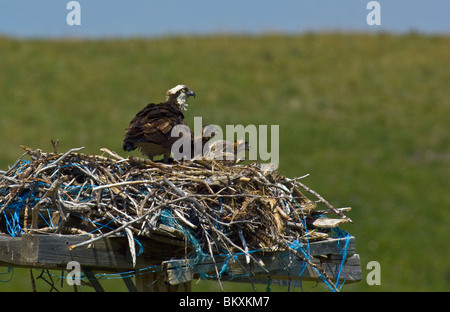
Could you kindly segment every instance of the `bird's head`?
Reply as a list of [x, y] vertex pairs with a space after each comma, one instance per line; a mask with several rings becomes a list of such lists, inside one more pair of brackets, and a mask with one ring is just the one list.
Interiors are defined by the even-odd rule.
[[188, 104], [186, 102], [190, 95], [195, 97], [195, 95], [194, 91], [190, 90], [186, 85], [178, 85], [168, 90], [166, 96], [166, 101], [173, 101], [179, 105], [180, 105], [181, 109], [183, 110], [187, 110], [187, 108]]
[[250, 150], [250, 146], [248, 142], [242, 139], [237, 139], [234, 143], [234, 148], [237, 153], [241, 152], [242, 151], [248, 151]]

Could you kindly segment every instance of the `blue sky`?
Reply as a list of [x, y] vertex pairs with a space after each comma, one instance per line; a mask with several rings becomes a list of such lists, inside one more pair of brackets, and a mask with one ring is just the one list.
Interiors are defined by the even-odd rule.
[[379, 0], [381, 8], [381, 26], [371, 26], [367, 24], [366, 17], [369, 11], [366, 7], [369, 0], [231, 0], [223, 1], [203, 0], [78, 0], [81, 7], [81, 25], [69, 26], [66, 21], [66, 16], [70, 11], [65, 8], [69, 0], [0, 0], [0, 34], [17, 37], [126, 37], [133, 36], [146, 37], [183, 34], [237, 33], [258, 34], [268, 32], [299, 33], [307, 31], [348, 31], [371, 32], [383, 31], [399, 33], [413, 31], [425, 33], [441, 33], [450, 34], [450, 0]]

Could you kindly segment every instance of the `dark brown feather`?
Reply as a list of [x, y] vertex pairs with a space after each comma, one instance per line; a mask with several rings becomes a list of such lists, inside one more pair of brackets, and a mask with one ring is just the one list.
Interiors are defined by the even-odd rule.
[[[170, 150], [173, 144], [179, 137], [171, 137], [171, 130], [177, 125], [187, 125], [184, 121], [184, 115], [180, 108], [180, 106], [175, 103], [169, 101], [164, 103], [156, 104], [153, 103], [149, 104], [136, 115], [131, 122], [126, 132], [125, 138], [123, 142], [123, 149], [130, 152], [140, 146], [140, 143], [153, 143], [167, 150]], [[150, 154], [146, 156], [152, 157]]]

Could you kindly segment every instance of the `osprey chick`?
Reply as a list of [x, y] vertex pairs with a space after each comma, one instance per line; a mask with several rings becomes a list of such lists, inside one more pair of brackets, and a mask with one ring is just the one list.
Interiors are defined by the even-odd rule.
[[152, 161], [154, 156], [163, 154], [165, 164], [169, 161], [172, 145], [179, 138], [170, 136], [173, 128], [178, 125], [185, 125], [183, 111], [187, 109], [188, 104], [186, 102], [190, 95], [195, 97], [195, 93], [185, 85], [178, 85], [167, 91], [166, 98], [166, 102], [157, 104], [150, 103], [135, 116], [131, 121], [127, 129], [123, 143], [123, 149], [126, 151], [131, 151], [139, 148], [143, 155], [147, 156]]
[[226, 140], [219, 140], [212, 142], [208, 142], [208, 148], [203, 158], [210, 160], [214, 159], [226, 165], [233, 165], [245, 159], [245, 154], [243, 158], [239, 158], [239, 154], [246, 151], [249, 151], [250, 148], [249, 143], [241, 139], [237, 139], [234, 143]]

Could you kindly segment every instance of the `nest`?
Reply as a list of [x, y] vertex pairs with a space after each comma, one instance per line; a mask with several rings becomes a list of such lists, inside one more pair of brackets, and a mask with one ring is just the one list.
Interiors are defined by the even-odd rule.
[[[104, 155], [90, 155], [79, 153], [82, 148], [73, 149], [65, 153], [46, 153], [25, 147], [26, 152], [6, 171], [0, 171], [0, 232], [13, 236], [19, 236], [23, 233], [86, 235], [91, 236], [90, 242], [113, 235], [124, 235], [135, 239], [150, 238], [156, 230], [171, 228], [183, 234], [191, 244], [190, 253], [203, 253], [212, 255], [259, 250], [274, 250], [287, 249], [287, 244], [296, 241], [323, 240], [329, 236], [331, 229], [351, 220], [344, 215], [345, 208], [336, 209], [320, 195], [301, 182], [304, 177], [288, 178], [267, 166], [256, 163], [230, 166], [216, 161], [200, 160], [169, 164], [164, 164], [134, 157], [124, 158], [106, 149], [101, 149]], [[303, 194], [315, 197], [314, 201]]]

